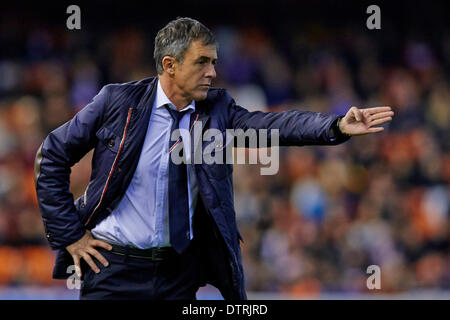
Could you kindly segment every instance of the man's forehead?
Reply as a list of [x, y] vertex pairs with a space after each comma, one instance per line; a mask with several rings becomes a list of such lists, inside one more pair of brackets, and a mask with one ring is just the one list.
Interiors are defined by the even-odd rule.
[[213, 59], [217, 59], [217, 50], [216, 45], [212, 44], [207, 45], [203, 44], [203, 42], [199, 40], [194, 40], [191, 44], [187, 52], [187, 53], [191, 53], [194, 58], [197, 58], [203, 56]]

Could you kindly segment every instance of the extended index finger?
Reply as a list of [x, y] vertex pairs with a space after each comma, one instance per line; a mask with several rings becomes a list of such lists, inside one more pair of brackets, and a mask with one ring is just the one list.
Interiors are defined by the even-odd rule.
[[371, 115], [376, 114], [381, 112], [385, 112], [393, 110], [392, 109], [392, 108], [388, 106], [382, 106], [378, 107], [375, 107], [363, 109]]

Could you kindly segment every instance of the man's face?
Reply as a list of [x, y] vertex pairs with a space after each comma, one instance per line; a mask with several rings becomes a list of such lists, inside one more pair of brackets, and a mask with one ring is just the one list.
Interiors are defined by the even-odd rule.
[[177, 88], [187, 100], [193, 100], [197, 101], [206, 99], [208, 90], [212, 83], [212, 80], [216, 77], [215, 66], [217, 59], [216, 45], [203, 45], [201, 40], [194, 40], [190, 45], [185, 54], [184, 60], [181, 63], [175, 62], [174, 69], [173, 79]]

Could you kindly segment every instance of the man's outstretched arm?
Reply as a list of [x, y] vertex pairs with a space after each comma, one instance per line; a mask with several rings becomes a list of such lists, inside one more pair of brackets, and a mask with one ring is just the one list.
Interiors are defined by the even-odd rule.
[[292, 110], [281, 112], [260, 112], [262, 111], [251, 112], [236, 104], [232, 97], [225, 91], [224, 91], [230, 110], [230, 126], [234, 129], [278, 129], [280, 145], [285, 146], [318, 145], [336, 145], [345, 142], [352, 136], [380, 132], [384, 128], [375, 126], [385, 123], [392, 120], [393, 113], [390, 107], [379, 107], [363, 109], [359, 109], [355, 107], [350, 108], [345, 116], [308, 111]]

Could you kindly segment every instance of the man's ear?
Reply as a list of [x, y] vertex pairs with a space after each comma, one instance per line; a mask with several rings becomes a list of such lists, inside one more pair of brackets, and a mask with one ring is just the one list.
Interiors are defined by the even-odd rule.
[[174, 58], [170, 56], [165, 56], [162, 60], [162, 64], [163, 70], [169, 74], [169, 75], [173, 75], [174, 73], [176, 61], [175, 58]]

